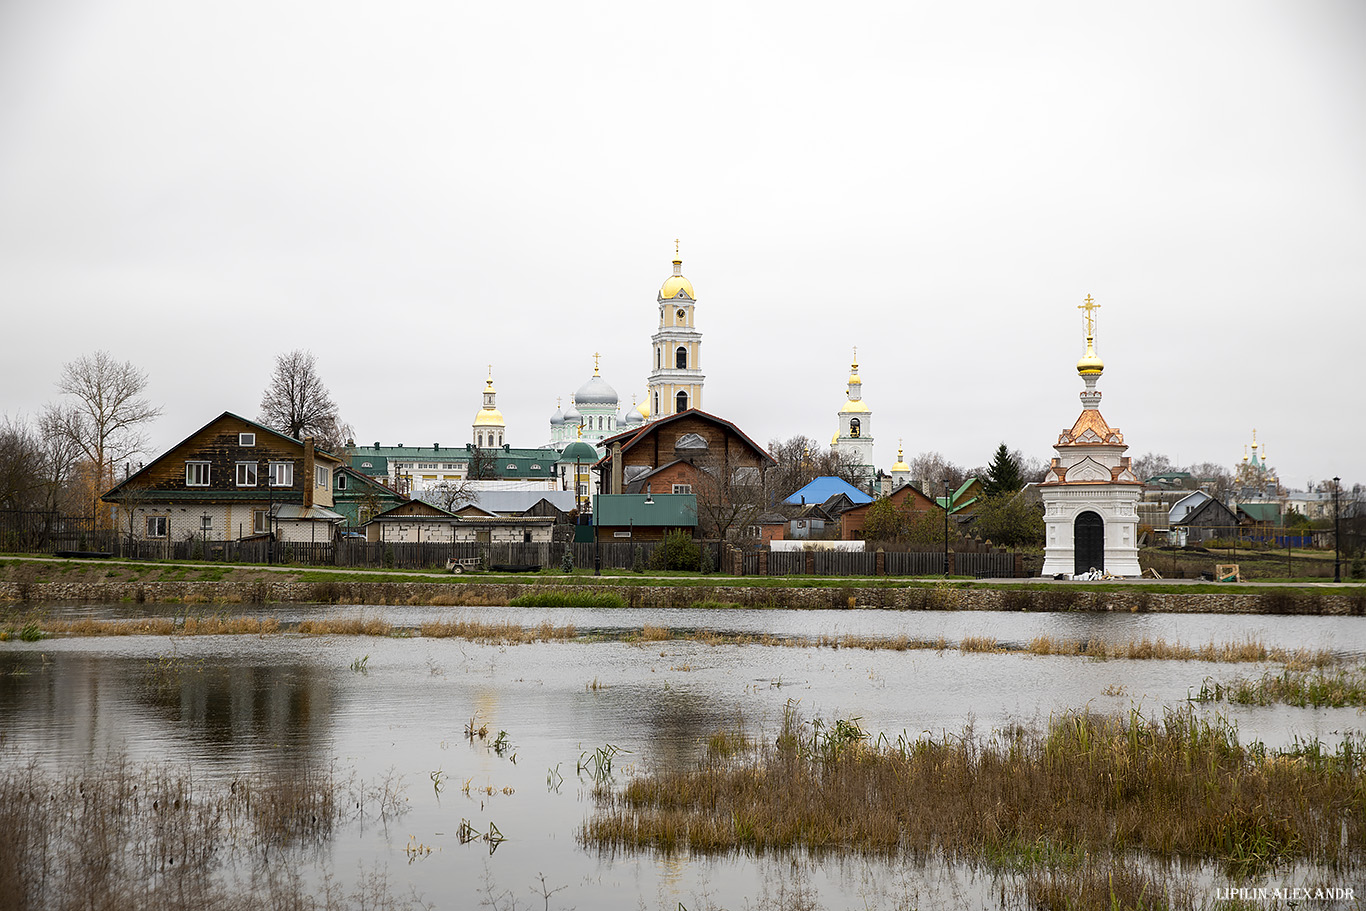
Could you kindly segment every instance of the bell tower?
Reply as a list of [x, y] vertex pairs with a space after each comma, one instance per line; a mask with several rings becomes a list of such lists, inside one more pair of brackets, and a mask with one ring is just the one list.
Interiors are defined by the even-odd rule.
[[659, 312], [659, 329], [652, 337], [651, 366], [647, 391], [647, 403], [651, 420], [690, 409], [701, 409], [704, 377], [701, 371], [701, 334], [695, 327], [695, 297], [692, 283], [682, 275], [677, 239], [673, 273], [663, 284], [657, 296]]

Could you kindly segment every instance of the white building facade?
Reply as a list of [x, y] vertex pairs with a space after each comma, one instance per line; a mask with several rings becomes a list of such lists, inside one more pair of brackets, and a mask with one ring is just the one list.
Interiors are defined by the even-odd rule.
[[1045, 480], [1039, 486], [1045, 513], [1046, 542], [1043, 576], [1075, 576], [1095, 570], [1115, 576], [1138, 577], [1141, 573], [1138, 557], [1138, 506], [1143, 485], [1131, 471], [1122, 432], [1109, 426], [1099, 411], [1101, 393], [1095, 388], [1104, 368], [1094, 349], [1094, 310], [1098, 307], [1089, 295], [1081, 308], [1086, 314], [1086, 353], [1076, 366], [1086, 388], [1080, 394], [1083, 410], [1071, 429], [1063, 431], [1054, 447], [1056, 452]]

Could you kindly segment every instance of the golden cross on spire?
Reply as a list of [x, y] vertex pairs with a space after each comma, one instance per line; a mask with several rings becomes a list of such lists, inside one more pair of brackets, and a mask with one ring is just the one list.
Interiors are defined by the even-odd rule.
[[680, 238], [675, 238], [676, 252], [676, 257], [680, 256], [679, 251]]
[[1095, 303], [1091, 295], [1089, 293], [1083, 305], [1078, 305], [1078, 309], [1084, 310], [1087, 330], [1087, 338], [1090, 339], [1094, 337], [1094, 310], [1099, 309], [1101, 305]]
[[595, 351], [593, 355], [595, 360], [595, 376], [599, 375], [599, 359], [601, 355]]
[[557, 397], [557, 410], [561, 408], [561, 403], [562, 397], [558, 396]]

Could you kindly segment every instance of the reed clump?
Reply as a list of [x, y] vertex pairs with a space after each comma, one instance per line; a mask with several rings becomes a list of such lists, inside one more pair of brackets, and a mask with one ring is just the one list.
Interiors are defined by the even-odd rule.
[[[339, 778], [332, 768], [302, 764], [258, 770], [225, 780], [204, 780], [162, 764], [135, 764], [118, 756], [98, 765], [63, 774], [46, 770], [35, 762], [7, 762], [0, 772], [0, 909], [133, 908], [161, 911], [191, 907], [229, 907], [246, 911], [323, 906], [301, 878], [288, 876], [252, 877], [250, 884], [237, 881], [241, 870], [264, 863], [264, 867], [289, 871], [326, 844], [338, 828], [350, 819], [378, 815], [401, 805], [391, 782], [371, 785]], [[326, 908], [397, 907], [395, 896], [387, 891], [366, 896], [328, 889]]]
[[981, 738], [970, 729], [956, 735], [868, 739], [855, 719], [826, 724], [801, 721], [790, 707], [779, 736], [744, 754], [727, 757], [710, 754], [693, 770], [640, 775], [604, 799], [579, 834], [585, 844], [703, 852], [809, 850], [907, 851], [1004, 865], [1025, 846], [1047, 844], [1062, 855], [1119, 858], [1137, 852], [1147, 857], [1218, 862], [1231, 871], [1257, 869], [1290, 858], [1329, 866], [1352, 864], [1366, 845], [1363, 740], [1347, 739], [1335, 753], [1314, 742], [1281, 752], [1239, 743], [1235, 729], [1224, 720], [1205, 721], [1186, 705], [1149, 719], [1136, 711], [1117, 717], [1074, 712], [1053, 719], [1044, 730], [1015, 727]]
[[1234, 704], [1263, 706], [1280, 703], [1301, 707], [1366, 707], [1366, 664], [1355, 668], [1316, 669], [1312, 671], [1288, 666], [1278, 674], [1269, 672], [1256, 679], [1240, 678], [1229, 683], [1221, 683], [1208, 678], [1203, 682], [1200, 691], [1192, 698], [1201, 702], [1225, 701]]
[[301, 621], [297, 628], [298, 633], [310, 635], [396, 636], [396, 628], [387, 621], [377, 617], [363, 615], [354, 617], [326, 618]]
[[574, 624], [556, 625], [546, 621], [536, 626], [526, 627], [511, 622], [491, 623], [461, 618], [425, 622], [419, 626], [418, 634], [428, 638], [460, 638], [487, 644], [516, 645], [543, 641], [572, 640], [578, 635]]
[[642, 629], [640, 636], [641, 641], [667, 641], [673, 639], [673, 631], [668, 627], [645, 624]]
[[517, 596], [509, 601], [511, 607], [583, 607], [606, 608], [624, 608], [628, 605], [621, 595], [614, 592], [598, 592], [569, 589], [557, 589]]

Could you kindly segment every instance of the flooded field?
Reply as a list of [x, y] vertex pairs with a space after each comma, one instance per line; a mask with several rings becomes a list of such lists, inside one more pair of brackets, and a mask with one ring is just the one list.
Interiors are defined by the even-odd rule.
[[[1037, 637], [1119, 643], [1148, 638], [1195, 645], [1257, 641], [1269, 647], [1327, 651], [1349, 667], [1366, 659], [1366, 624], [1355, 618], [1304, 616], [966, 613], [342, 607], [291, 605], [253, 609], [291, 628], [306, 618], [366, 616], [403, 628], [454, 619], [575, 626], [575, 640], [489, 646], [457, 638], [272, 635], [93, 637], [0, 642], [0, 726], [5, 764], [62, 776], [105, 767], [111, 757], [169, 766], [210, 788], [258, 774], [282, 776], [295, 769], [329, 769], [359, 811], [344, 814], [312, 848], [276, 848], [275, 861], [301, 876], [304, 892], [382, 881], [392, 907], [669, 909], [788, 907], [1025, 907], [1018, 875], [997, 866], [834, 851], [706, 856], [585, 845], [580, 834], [596, 810], [595, 785], [617, 792], [637, 773], [692, 770], [714, 734], [741, 726], [760, 742], [776, 738], [786, 710], [827, 723], [853, 718], [875, 740], [1047, 727], [1051, 719], [1076, 711], [1153, 714], [1184, 705], [1206, 683], [1260, 675], [1281, 665], [1180, 660], [1136, 660], [964, 651], [959, 644], [974, 637], [1023, 646]], [[1330, 750], [1366, 727], [1358, 709], [1200, 703], [1196, 715], [1233, 722], [1243, 743], [1259, 739], [1274, 749], [1316, 739]], [[906, 650], [739, 645], [639, 635], [646, 628], [807, 638], [846, 635], [944, 640], [945, 648]], [[1260, 870], [1231, 882], [1225, 871], [1195, 867], [1181, 872], [1199, 907], [1213, 906], [1217, 889], [1266, 883], [1352, 885], [1352, 875], [1288, 869]], [[52, 618], [184, 615], [183, 605], [48, 606]]]

